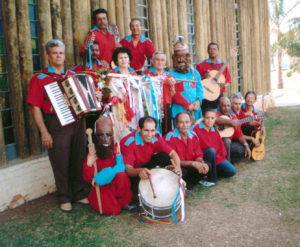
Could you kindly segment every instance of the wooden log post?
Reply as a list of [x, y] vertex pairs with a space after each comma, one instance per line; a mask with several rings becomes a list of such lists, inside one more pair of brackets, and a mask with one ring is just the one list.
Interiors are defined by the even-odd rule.
[[75, 63], [78, 64], [81, 62], [81, 58], [79, 53], [84, 41], [86, 35], [89, 30], [90, 30], [91, 20], [90, 15], [91, 17], [90, 8], [90, 2], [88, 1], [77, 1], [73, 0], [72, 3], [72, 11], [73, 33], [74, 49], [75, 59]]
[[51, 10], [52, 28], [52, 34], [54, 39], [62, 40], [62, 26], [61, 15], [60, 0], [51, 0]]
[[130, 0], [130, 14], [131, 18], [137, 17], [137, 0]]
[[216, 22], [215, 17], [216, 19], [215, 14], [216, 14], [215, 12], [217, 7], [215, 1], [216, 0], [210, 0], [209, 3], [209, 7], [210, 13], [209, 15], [210, 17], [211, 37], [210, 37], [212, 42], [216, 42]]
[[160, 0], [154, 0], [152, 1], [156, 1], [156, 12], [155, 10], [156, 15], [154, 16], [156, 16], [155, 20], [156, 24], [157, 42], [156, 49], [161, 50], [163, 50], [163, 36], [162, 23], [162, 19], [161, 14], [162, 16], [161, 8], [161, 4]]
[[167, 19], [167, 23], [168, 41], [169, 52], [168, 57], [169, 57], [168, 62], [169, 62], [168, 65], [171, 66], [172, 62], [173, 47], [173, 43], [175, 36], [176, 33], [173, 32], [173, 17], [172, 19], [173, 14], [172, 9], [172, 5], [173, 1], [171, 0], [167, 0], [166, 3]]
[[116, 14], [116, 19], [117, 25], [119, 29], [120, 35], [121, 38], [125, 36], [125, 32], [124, 19], [123, 2], [122, 0], [115, 0]]
[[130, 16], [130, 0], [123, 0], [123, 5], [124, 21], [123, 19], [124, 24], [124, 28], [125, 36], [129, 35], [131, 34], [130, 25], [129, 27], [130, 19], [131, 19]]
[[48, 41], [53, 39], [52, 33], [51, 14], [50, 1], [45, 0], [42, 0], [38, 1], [38, 19], [43, 21], [39, 21], [39, 30], [40, 46], [42, 62], [43, 67], [47, 67], [48, 63], [46, 56], [46, 51], [45, 47]]
[[150, 37], [155, 47], [157, 47], [158, 43], [158, 39], [156, 30], [157, 28], [157, 24], [155, 19], [157, 14], [156, 5], [157, 1], [149, 1], [148, 3], [149, 13], [150, 33]]
[[[107, 10], [107, 0], [99, 0], [100, 1], [99, 6], [99, 7], [104, 9]], [[109, 1], [111, 0], [108, 0]]]
[[178, 0], [178, 15], [179, 27], [179, 31], [180, 35], [184, 37], [184, 41], [188, 46], [188, 38], [187, 21], [187, 15], [186, 0]]
[[163, 50], [167, 57], [167, 61], [166, 65], [169, 66], [170, 66], [170, 58], [169, 41], [168, 33], [167, 18], [166, 2], [165, 0], [161, 0], [160, 2], [161, 6], [161, 20], [162, 28], [163, 46]]
[[271, 75], [270, 46], [270, 38], [269, 19], [268, 0], [259, 1], [262, 6], [261, 9], [263, 10], [262, 17], [262, 21], [263, 31], [261, 34], [263, 37], [263, 42], [262, 47], [261, 47], [264, 52], [263, 55], [264, 60], [263, 61], [263, 67], [264, 75], [263, 80], [264, 88], [264, 92], [270, 92], [271, 90]]
[[100, 8], [100, 2], [104, 2], [103, 1], [97, 0], [90, 0], [91, 11], [93, 12], [95, 10], [99, 8]]
[[65, 54], [66, 54], [65, 67], [69, 69], [73, 68], [75, 66], [74, 59], [75, 61], [74, 52], [73, 34], [72, 27], [71, 7], [71, 3], [70, 0], [61, 0], [61, 11], [62, 31], [62, 39], [66, 47]]
[[[24, 98], [26, 98], [28, 94], [30, 80], [33, 74], [32, 46], [31, 41], [30, 22], [29, 24], [28, 1], [26, 0], [16, 0], [17, 8], [17, 22], [18, 26], [23, 28], [18, 28], [19, 53], [20, 59], [21, 79], [22, 87]], [[39, 132], [34, 121], [28, 104], [24, 103], [27, 131], [29, 140], [30, 150], [30, 154], [39, 154], [41, 151], [41, 145], [40, 141]]]
[[20, 158], [26, 158], [29, 154], [28, 141], [28, 137], [26, 134], [26, 129], [24, 109], [24, 97], [22, 92], [21, 75], [19, 59], [20, 55], [19, 53], [18, 36], [16, 17], [16, 6], [15, 1], [4, 0], [6, 1], [2, 1], [3, 19], [3, 25], [5, 32], [5, 40], [7, 56], [7, 65], [12, 103], [15, 129], [17, 145], [17, 153]]
[[172, 29], [174, 36], [175, 39], [176, 35], [179, 35], [179, 24], [178, 7], [177, 1], [171, 1], [172, 18], [172, 25], [173, 31]]
[[116, 19], [115, 1], [116, 0], [109, 0], [107, 3], [107, 8], [109, 20], [109, 24], [117, 24]]

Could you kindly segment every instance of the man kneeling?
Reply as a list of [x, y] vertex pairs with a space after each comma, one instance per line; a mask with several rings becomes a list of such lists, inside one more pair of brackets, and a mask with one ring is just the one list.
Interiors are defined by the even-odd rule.
[[[116, 214], [120, 213], [122, 207], [127, 206], [131, 200], [132, 196], [130, 188], [130, 181], [125, 171], [125, 166], [121, 155], [116, 153], [114, 146], [112, 122], [107, 116], [100, 116], [95, 124], [95, 128], [96, 132], [94, 140], [96, 150], [94, 149], [90, 151], [84, 164], [83, 169], [83, 176], [86, 181], [91, 183], [94, 178], [93, 186], [88, 198], [91, 205], [95, 210], [99, 211], [99, 205], [97, 200], [96, 187], [94, 186], [100, 186], [100, 193], [102, 208], [104, 214]], [[94, 164], [96, 161], [98, 172], [94, 177]]]
[[128, 135], [121, 140], [120, 145], [122, 154], [124, 158], [124, 162], [126, 167], [126, 171], [130, 178], [131, 182], [131, 188], [134, 195], [134, 203], [136, 203], [138, 190], [138, 184], [140, 179], [147, 179], [151, 176], [151, 172], [149, 169], [155, 168], [156, 166], [163, 167], [167, 166], [171, 164], [170, 158], [174, 160], [175, 164], [175, 171], [180, 177], [181, 173], [180, 162], [179, 158], [177, 154], [164, 140], [157, 132], [157, 122], [155, 118], [148, 116], [140, 119], [139, 122], [139, 126], [138, 130]]

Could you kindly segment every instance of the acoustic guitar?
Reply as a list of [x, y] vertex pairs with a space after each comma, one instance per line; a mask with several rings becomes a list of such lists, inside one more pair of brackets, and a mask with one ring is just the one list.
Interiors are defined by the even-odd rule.
[[225, 83], [225, 78], [223, 74], [222, 74], [226, 67], [229, 63], [232, 58], [236, 56], [238, 51], [236, 47], [230, 51], [230, 55], [224, 64], [219, 71], [215, 70], [213, 70], [209, 72], [210, 78], [204, 79], [201, 81], [204, 89], [204, 98], [210, 101], [214, 101], [215, 100], [219, 97], [220, 93], [220, 85], [221, 83]]
[[[230, 125], [216, 125], [216, 127], [218, 130], [222, 138], [229, 137], [230, 137], [234, 134], [235, 128]], [[268, 113], [266, 112], [261, 112], [257, 115], [253, 116], [249, 116], [249, 117], [238, 120], [240, 123], [241, 124], [242, 124], [253, 121], [257, 119], [263, 119], [268, 117]], [[228, 116], [224, 115], [222, 115], [219, 117], [226, 119], [231, 120]]]

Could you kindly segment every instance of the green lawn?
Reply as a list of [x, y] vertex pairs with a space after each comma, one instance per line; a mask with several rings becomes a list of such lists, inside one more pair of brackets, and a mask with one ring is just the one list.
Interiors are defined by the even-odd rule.
[[187, 215], [186, 221], [176, 226], [155, 224], [146, 226], [139, 223], [137, 215], [123, 212], [118, 216], [100, 216], [88, 206], [75, 205], [74, 210], [70, 213], [63, 213], [58, 209], [53, 196], [34, 202], [28, 203], [26, 207], [22, 207], [0, 214], [0, 246], [184, 246], [300, 246], [300, 181], [299, 163], [300, 157], [300, 107], [273, 108], [270, 112], [270, 118], [265, 121], [267, 131], [266, 146], [266, 158], [260, 162], [244, 161], [236, 165], [238, 172], [234, 178], [220, 180], [215, 187], [205, 188], [198, 186], [192, 191], [187, 193], [186, 211]]

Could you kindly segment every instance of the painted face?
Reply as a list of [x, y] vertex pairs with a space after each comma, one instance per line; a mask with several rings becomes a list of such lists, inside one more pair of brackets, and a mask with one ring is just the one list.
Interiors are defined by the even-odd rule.
[[254, 106], [252, 105], [256, 102], [255, 95], [251, 93], [249, 94], [248, 94], [245, 100], [245, 103], [249, 106]]
[[156, 70], [157, 71], [162, 71], [166, 64], [166, 58], [164, 54], [157, 54], [152, 61], [153, 66]]
[[215, 124], [216, 118], [216, 113], [211, 111], [208, 111], [208, 113], [207, 111], [203, 117], [203, 122], [205, 126], [205, 127], [210, 128]]
[[173, 66], [175, 71], [182, 73], [187, 73], [189, 71], [191, 63], [191, 55], [188, 53], [182, 53], [176, 52], [178, 53], [173, 54], [172, 59], [173, 57]]
[[155, 123], [151, 121], [152, 122], [144, 122], [144, 125], [142, 129], [139, 129], [140, 135], [142, 139], [145, 143], [150, 143], [155, 136], [157, 129], [155, 126]]
[[96, 15], [95, 21], [95, 25], [100, 29], [106, 29], [108, 25], [108, 21], [106, 13], [100, 13]]
[[132, 21], [130, 25], [130, 29], [133, 35], [141, 35], [142, 30], [142, 26], [139, 20], [135, 20], [133, 21]]
[[98, 44], [93, 44], [91, 47], [91, 56], [93, 60], [96, 60], [100, 53]]
[[113, 145], [113, 132], [112, 127], [107, 125], [108, 124], [97, 124], [96, 129], [96, 135], [98, 142], [99, 145], [107, 148]]
[[223, 113], [221, 114], [228, 115], [230, 112], [231, 108], [231, 104], [229, 99], [225, 97], [223, 98], [221, 98], [220, 101], [219, 105], [220, 111]]
[[63, 66], [64, 64], [65, 58], [65, 54], [64, 49], [60, 46], [55, 46], [50, 48], [49, 54], [47, 54], [47, 58], [50, 65], [53, 66]]
[[234, 112], [236, 113], [240, 112], [241, 108], [242, 102], [240, 98], [234, 98], [232, 102], [232, 103], [231, 107]]
[[210, 58], [217, 58], [218, 54], [219, 51], [217, 46], [215, 45], [210, 45], [208, 49], [208, 54]]
[[130, 60], [128, 55], [125, 51], [125, 53], [118, 53], [117, 60], [117, 64], [119, 68], [128, 68], [130, 63]]
[[176, 123], [176, 126], [180, 134], [186, 135], [191, 126], [191, 122], [190, 117], [186, 114], [180, 114]]

